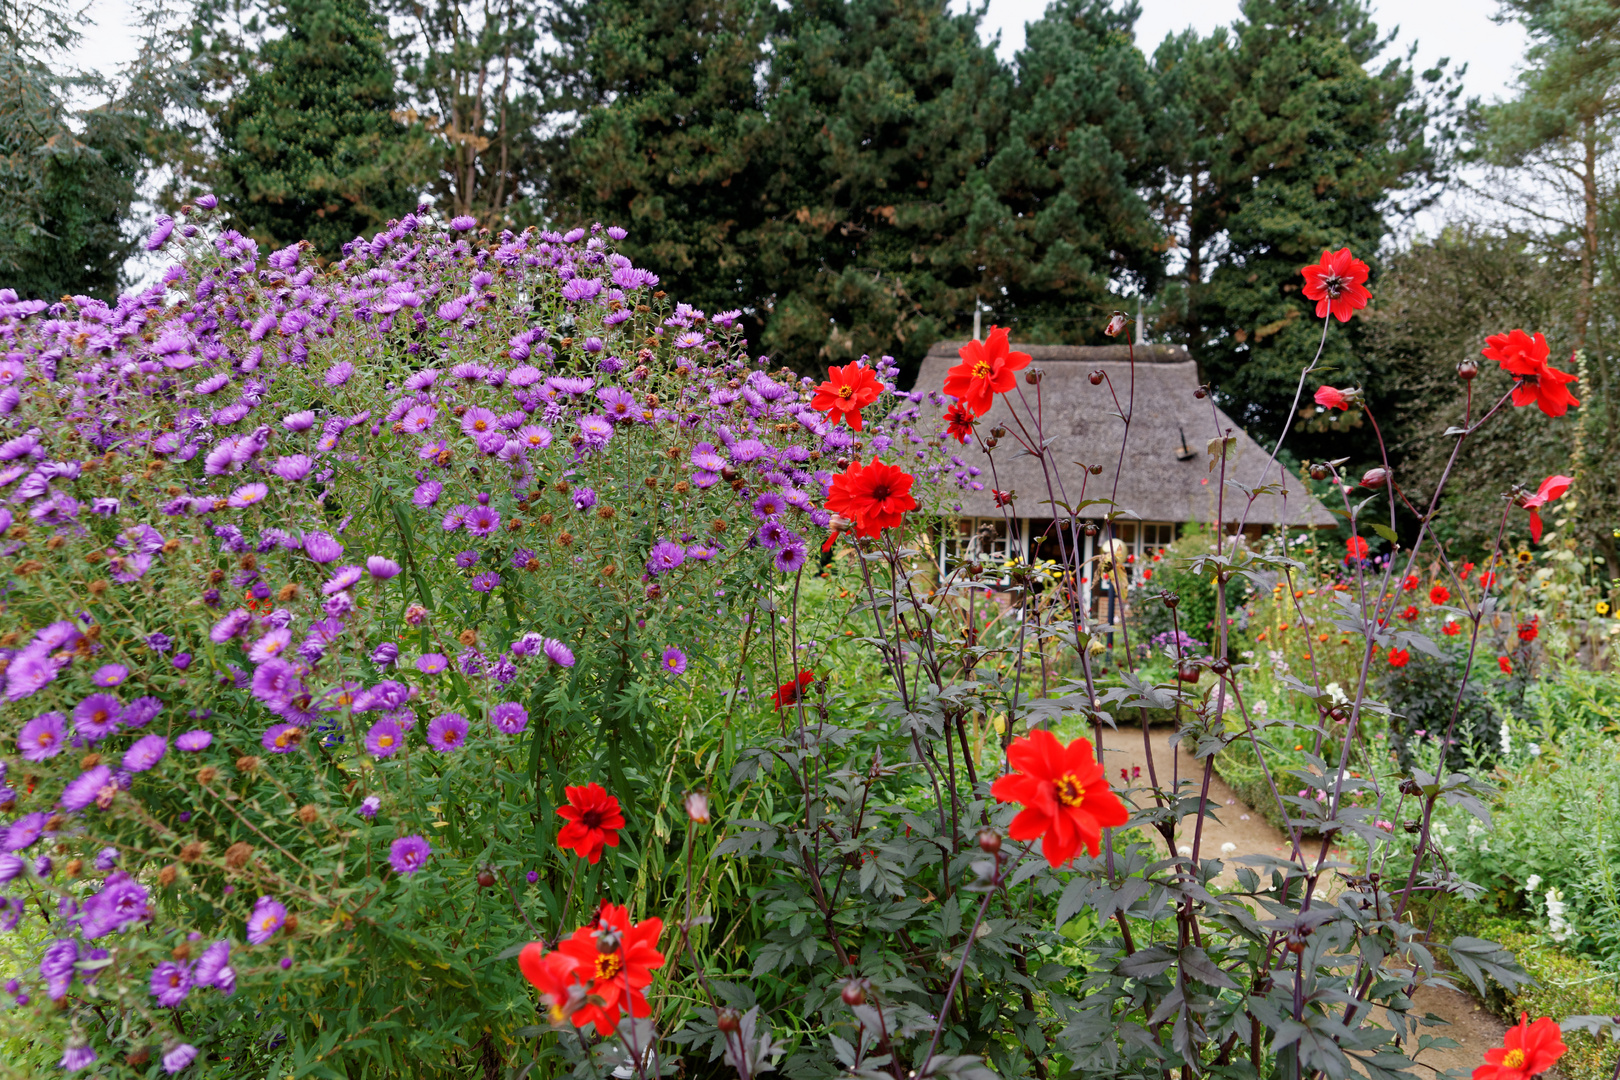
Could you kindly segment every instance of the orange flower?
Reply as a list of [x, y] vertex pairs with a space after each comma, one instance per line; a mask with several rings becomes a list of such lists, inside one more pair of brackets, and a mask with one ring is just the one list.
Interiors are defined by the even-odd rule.
[[574, 850], [591, 864], [598, 863], [604, 846], [619, 846], [618, 831], [626, 826], [618, 800], [594, 782], [584, 786], [569, 786], [565, 788], [568, 805], [557, 808], [556, 813], [569, 821], [556, 836], [559, 847]]
[[882, 386], [873, 372], [863, 364], [857, 363], [838, 367], [828, 367], [828, 380], [819, 386], [811, 402], [812, 408], [829, 414], [829, 422], [835, 426], [841, 418], [856, 432], [862, 429], [861, 409], [877, 400], [882, 391]]
[[1437, 584], [1432, 587], [1429, 592], [1429, 598], [1433, 604], [1439, 605], [1444, 604], [1450, 599], [1450, 594], [1448, 589], [1442, 585]]
[[850, 464], [844, 473], [834, 477], [824, 505], [827, 510], [855, 522], [857, 536], [877, 537], [884, 528], [897, 527], [902, 523], [904, 512], [917, 509], [916, 500], [909, 494], [914, 478], [896, 466], [887, 464], [874, 457], [869, 465], [862, 466], [858, 460]]
[[1015, 384], [1015, 372], [1024, 368], [1032, 361], [1027, 353], [1009, 351], [1008, 329], [993, 326], [984, 342], [973, 340], [959, 350], [962, 363], [950, 369], [943, 385], [943, 392], [956, 399], [975, 416], [982, 416], [989, 410], [996, 394], [1008, 392]]
[[566, 1021], [570, 985], [574, 982], [573, 973], [578, 966], [576, 959], [560, 951], [547, 952], [540, 942], [531, 942], [523, 947], [518, 957], [521, 973], [539, 990], [543, 1002], [548, 1008], [548, 1015], [552, 1025], [560, 1025]]
[[1559, 1024], [1550, 1017], [1543, 1017], [1531, 1024], [1526, 1013], [1521, 1013], [1521, 1022], [1506, 1031], [1503, 1046], [1485, 1050], [1485, 1064], [1473, 1069], [1472, 1080], [1524, 1080], [1549, 1070], [1568, 1049], [1562, 1040]]
[[1096, 763], [1091, 742], [1082, 736], [1065, 747], [1049, 731], [1039, 730], [1013, 741], [1007, 755], [1015, 771], [996, 780], [990, 792], [1000, 802], [1016, 802], [1025, 806], [1009, 826], [1008, 835], [1015, 840], [1042, 840], [1042, 853], [1053, 868], [1068, 863], [1083, 846], [1092, 858], [1098, 855], [1102, 828], [1124, 825], [1130, 816], [1125, 804], [1110, 790], [1102, 764]]
[[1536, 403], [1547, 416], [1563, 416], [1569, 406], [1580, 406], [1563, 384], [1575, 381], [1578, 377], [1551, 367], [1547, 361], [1549, 349], [1544, 336], [1539, 332], [1532, 338], [1520, 328], [1508, 333], [1490, 336], [1482, 353], [1487, 359], [1497, 361], [1501, 369], [1513, 375], [1516, 381], [1511, 400], [1517, 408]]
[[[652, 980], [652, 971], [664, 965], [664, 956], [655, 948], [662, 929], [662, 919], [652, 918], [634, 925], [623, 906], [603, 903], [593, 924], [578, 928], [558, 949], [575, 961], [575, 973], [583, 981], [588, 979], [587, 1000], [570, 1018], [577, 1028], [594, 1023], [598, 1033], [605, 1036], [613, 1032], [627, 1000], [632, 1016], [643, 1017], [650, 1014], [650, 1007], [642, 991]], [[603, 949], [603, 935], [617, 935], [615, 947]]]
[[969, 440], [972, 434], [975, 420], [974, 415], [960, 402], [955, 402], [950, 406], [945, 415], [947, 426], [946, 433], [965, 445]]
[[1369, 271], [1367, 264], [1353, 257], [1348, 247], [1330, 253], [1324, 250], [1318, 263], [1303, 267], [1301, 272], [1307, 281], [1302, 290], [1306, 297], [1317, 302], [1316, 317], [1326, 318], [1330, 313], [1342, 322], [1347, 322], [1354, 311], [1365, 307], [1371, 298], [1363, 283], [1368, 279]]

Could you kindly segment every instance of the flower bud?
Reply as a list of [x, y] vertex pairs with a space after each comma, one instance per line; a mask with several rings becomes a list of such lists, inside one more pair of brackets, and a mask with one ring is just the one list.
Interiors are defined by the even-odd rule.
[[477, 874], [476, 879], [479, 886], [483, 888], [492, 888], [496, 880], [495, 876], [489, 869], [485, 868]]
[[998, 424], [991, 429], [991, 436], [998, 439], [1005, 436], [1007, 432], [1003, 425]]
[[861, 979], [851, 979], [845, 982], [841, 992], [841, 997], [845, 1004], [854, 1007], [864, 1004], [866, 999], [866, 981]]
[[1100, 385], [1104, 380], [1104, 372], [1100, 369], [1093, 369], [1088, 376], [1089, 380], [1092, 385]]
[[1117, 336], [1123, 331], [1127, 323], [1128, 317], [1125, 312], [1115, 310], [1104, 329], [1105, 335], [1111, 337]]
[[1474, 379], [1479, 374], [1479, 365], [1476, 360], [1469, 358], [1459, 362], [1456, 369], [1459, 378], [1466, 382]]
[[716, 1025], [719, 1030], [728, 1034], [737, 1032], [740, 1028], [740, 1018], [735, 1009], [722, 1009], [717, 1012]]
[[690, 822], [701, 824], [707, 824], [710, 820], [710, 811], [708, 793], [702, 789], [697, 789], [686, 793], [684, 803]]
[[992, 828], [984, 828], [978, 834], [977, 841], [981, 850], [989, 854], [997, 854], [1002, 848], [1002, 836]]
[[1025, 382], [1030, 385], [1038, 385], [1044, 376], [1044, 370], [1038, 367], [1031, 367], [1025, 371], [1024, 376]]
[[1174, 610], [1178, 608], [1180, 600], [1179, 595], [1171, 592], [1165, 592], [1161, 598], [1164, 605], [1167, 609]]
[[1319, 463], [1314, 463], [1309, 468], [1309, 475], [1313, 480], [1322, 481], [1327, 480], [1331, 474], [1330, 470], [1325, 464]]
[[1219, 675], [1226, 675], [1231, 669], [1231, 664], [1226, 658], [1222, 657], [1214, 661], [1211, 665], [1212, 671]]
[[1208, 396], [1208, 388], [1201, 385], [1195, 389], [1194, 394], [1195, 399], [1201, 400]]
[[1361, 479], [1361, 485], [1370, 488], [1384, 487], [1390, 478], [1390, 471], [1382, 467], [1374, 467], [1366, 472]]

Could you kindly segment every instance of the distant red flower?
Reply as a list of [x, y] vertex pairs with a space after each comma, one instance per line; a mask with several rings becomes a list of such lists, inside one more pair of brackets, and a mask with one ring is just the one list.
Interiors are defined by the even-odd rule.
[[1400, 668], [1406, 667], [1410, 660], [1410, 652], [1404, 649], [1391, 649], [1386, 657], [1391, 667]]
[[1357, 536], [1353, 536], [1346, 541], [1347, 551], [1347, 559], [1353, 559], [1357, 560], [1366, 559], [1370, 550], [1368, 541], [1364, 538]]
[[1004, 492], [1000, 490], [991, 488], [996, 508], [1002, 508], [1011, 504], [1015, 498], [1015, 493], [1010, 491]]
[[1039, 730], [1014, 740], [1008, 751], [1008, 759], [1015, 771], [996, 779], [990, 792], [1000, 802], [1017, 802], [1024, 806], [1009, 827], [1008, 834], [1013, 840], [1042, 840], [1042, 853], [1054, 868], [1068, 863], [1083, 848], [1094, 858], [1099, 852], [1102, 828], [1124, 825], [1130, 816], [1126, 806], [1109, 788], [1103, 766], [1096, 762], [1091, 742], [1080, 736], [1066, 747], [1049, 731]]
[[[570, 1017], [576, 1028], [594, 1024], [598, 1033], [605, 1036], [614, 1031], [626, 1000], [633, 1017], [650, 1015], [650, 1007], [642, 991], [652, 980], [652, 972], [664, 964], [664, 956], [655, 948], [663, 926], [660, 918], [650, 918], [637, 925], [631, 922], [625, 907], [604, 903], [592, 923], [578, 929], [559, 945], [559, 950], [576, 961], [575, 973], [587, 984], [587, 1002]], [[618, 936], [617, 948], [603, 951], [600, 935], [608, 931]]]
[[860, 362], [839, 367], [828, 367], [828, 380], [819, 386], [811, 402], [812, 408], [829, 414], [829, 422], [835, 426], [841, 418], [856, 432], [862, 429], [861, 409], [877, 400], [882, 391], [882, 386], [871, 369]]
[[1416, 620], [1420, 613], [1418, 608], [1414, 605], [1409, 605], [1400, 613], [1399, 617], [1408, 621]]
[[1490, 336], [1482, 353], [1487, 359], [1497, 361], [1501, 369], [1510, 373], [1516, 379], [1511, 401], [1517, 408], [1536, 403], [1546, 415], [1556, 417], [1564, 415], [1569, 406], [1580, 406], [1563, 384], [1575, 381], [1578, 377], [1551, 367], [1547, 361], [1549, 349], [1544, 336], [1539, 332], [1532, 338], [1520, 328], [1507, 333]]
[[855, 522], [857, 536], [877, 537], [884, 528], [897, 527], [902, 523], [904, 512], [917, 509], [917, 502], [910, 494], [914, 478], [896, 466], [887, 464], [874, 457], [869, 465], [862, 466], [858, 460], [850, 464], [844, 473], [835, 476], [825, 502], [825, 509]]
[[1519, 503], [1529, 511], [1532, 537], [1533, 542], [1539, 542], [1543, 534], [1543, 525], [1539, 512], [1541, 507], [1558, 498], [1567, 491], [1574, 481], [1572, 477], [1561, 475], [1552, 475], [1543, 480], [1535, 495], [1524, 496]]
[[1455, 620], [1447, 620], [1442, 628], [1444, 633], [1449, 636], [1457, 636], [1461, 631], [1460, 624]]
[[598, 863], [604, 846], [619, 846], [618, 831], [626, 826], [618, 800], [595, 782], [584, 786], [569, 786], [565, 788], [568, 804], [557, 808], [556, 813], [569, 821], [556, 836], [559, 847], [573, 850], [592, 864]]
[[1448, 602], [1450, 598], [1450, 594], [1448, 589], [1442, 585], [1437, 584], [1432, 587], [1429, 592], [1429, 598], [1432, 603], [1438, 605], [1444, 604]]
[[803, 691], [815, 678], [813, 672], [806, 670], [801, 670], [796, 679], [780, 685], [773, 696], [773, 704], [778, 710], [797, 703]]
[[1010, 351], [1008, 340], [1008, 328], [993, 327], [984, 341], [972, 340], [959, 350], [962, 363], [950, 369], [942, 388], [944, 393], [954, 398], [975, 416], [983, 416], [990, 408], [996, 394], [1008, 392], [1015, 384], [1015, 372], [1024, 368], [1032, 361], [1027, 353]]
[[1549, 1070], [1568, 1049], [1561, 1037], [1560, 1024], [1550, 1017], [1542, 1017], [1533, 1023], [1529, 1022], [1527, 1013], [1522, 1012], [1520, 1022], [1505, 1033], [1503, 1046], [1485, 1050], [1485, 1064], [1473, 1069], [1472, 1080], [1525, 1080]]
[[1371, 297], [1363, 283], [1368, 279], [1369, 269], [1366, 263], [1353, 257], [1348, 247], [1335, 252], [1324, 251], [1318, 263], [1303, 267], [1301, 272], [1307, 281], [1302, 291], [1308, 299], [1316, 301], [1316, 317], [1326, 318], [1330, 313], [1342, 322], [1347, 322], [1353, 312], [1366, 306]]
[[1420, 580], [1418, 576], [1414, 574], [1410, 574], [1403, 580], [1402, 589], [1409, 591], [1417, 589], [1420, 584]]
[[962, 402], [954, 402], [945, 413], [948, 435], [957, 439], [960, 443], [965, 445], [972, 436], [975, 419], [974, 415]]
[[1495, 585], [1497, 574], [1493, 571], [1482, 571], [1479, 577], [1479, 583], [1482, 588], [1489, 589]]
[[1330, 386], [1322, 386], [1315, 392], [1314, 399], [1317, 404], [1325, 408], [1333, 409], [1348, 410], [1350, 401], [1344, 392]]
[[1516, 628], [1517, 637], [1526, 643], [1535, 641], [1539, 632], [1539, 619], [1532, 619], [1531, 621], [1519, 623]]
[[1469, 562], [1464, 562], [1459, 576], [1461, 581], [1466, 582], [1472, 573], [1476, 564]]
[[1510, 658], [1506, 656], [1500, 656], [1497, 661], [1500, 670], [1505, 674], [1512, 674], [1513, 668]]
[[521, 972], [539, 991], [552, 1025], [560, 1025], [566, 1021], [569, 987], [575, 980], [573, 974], [579, 963], [574, 957], [560, 951], [547, 952], [540, 942], [531, 942], [524, 946], [518, 957]]

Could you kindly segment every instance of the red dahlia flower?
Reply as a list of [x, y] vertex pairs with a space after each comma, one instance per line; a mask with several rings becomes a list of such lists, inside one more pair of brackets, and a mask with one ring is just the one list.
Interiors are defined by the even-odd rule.
[[962, 363], [950, 369], [943, 385], [943, 392], [954, 398], [975, 416], [983, 416], [990, 408], [995, 395], [1012, 389], [1015, 384], [1015, 372], [1024, 368], [1032, 361], [1027, 353], [1010, 351], [1008, 341], [1008, 329], [993, 326], [984, 342], [973, 340], [959, 350]]
[[1444, 633], [1449, 636], [1455, 636], [1461, 633], [1461, 628], [1459, 623], [1455, 620], [1448, 620], [1442, 628]]
[[1364, 538], [1357, 536], [1353, 536], [1346, 541], [1347, 551], [1346, 558], [1359, 560], [1368, 558], [1369, 549], [1369, 542]]
[[796, 679], [780, 685], [773, 696], [773, 704], [777, 710], [796, 704], [804, 690], [814, 679], [814, 673], [808, 670], [801, 670]]
[[1502, 673], [1511, 675], [1513, 670], [1512, 662], [1508, 656], [1499, 656], [1498, 663], [1499, 668]]
[[957, 439], [960, 443], [965, 445], [972, 436], [975, 419], [974, 414], [964, 405], [960, 402], [954, 402], [945, 413], [947, 427], [946, 431], [948, 435]]
[[1533, 542], [1539, 542], [1543, 533], [1543, 524], [1539, 512], [1539, 508], [1558, 498], [1567, 491], [1573, 482], [1573, 477], [1556, 475], [1545, 478], [1534, 495], [1523, 497], [1519, 503], [1529, 511], [1532, 537]]
[[1429, 596], [1431, 603], [1438, 605], [1444, 604], [1449, 601], [1450, 597], [1449, 590], [1442, 585], [1437, 584], [1430, 589]]
[[592, 864], [598, 863], [604, 846], [619, 846], [618, 831], [626, 826], [618, 800], [594, 782], [584, 786], [568, 786], [565, 790], [569, 805], [557, 808], [557, 813], [569, 821], [558, 833], [557, 842], [560, 847], [573, 850]]
[[1545, 1016], [1530, 1024], [1527, 1013], [1521, 1013], [1521, 1022], [1506, 1031], [1503, 1046], [1485, 1050], [1485, 1064], [1473, 1069], [1472, 1080], [1524, 1080], [1549, 1070], [1568, 1049], [1562, 1040], [1559, 1022]]
[[1490, 336], [1482, 353], [1487, 359], [1497, 361], [1501, 369], [1513, 375], [1516, 381], [1511, 400], [1517, 408], [1536, 403], [1546, 415], [1556, 417], [1564, 415], [1569, 406], [1580, 406], [1563, 384], [1576, 381], [1577, 376], [1552, 368], [1547, 361], [1549, 349], [1544, 336], [1539, 332], [1532, 338], [1520, 328], [1508, 333]]
[[1409, 651], [1402, 649], [1391, 649], [1387, 655], [1388, 662], [1392, 667], [1399, 668], [1405, 667], [1410, 662], [1410, 655]]
[[904, 512], [917, 509], [916, 500], [909, 494], [914, 478], [896, 466], [887, 464], [874, 457], [869, 465], [862, 466], [858, 460], [834, 478], [824, 505], [827, 510], [854, 521], [857, 536], [877, 537], [884, 528], [897, 527], [902, 523]]
[[1520, 640], [1528, 643], [1535, 641], [1539, 633], [1539, 618], [1534, 618], [1529, 621], [1517, 624], [1516, 629], [1517, 636]]
[[1419, 609], [1414, 605], [1408, 605], [1400, 614], [1400, 618], [1409, 621], [1416, 620], [1420, 614]]
[[1322, 386], [1315, 392], [1314, 399], [1317, 404], [1322, 407], [1332, 409], [1349, 410], [1350, 399], [1344, 392], [1329, 386]]
[[1354, 311], [1365, 307], [1371, 298], [1364, 285], [1369, 273], [1368, 265], [1352, 256], [1348, 247], [1331, 253], [1324, 250], [1318, 263], [1303, 267], [1301, 271], [1306, 280], [1303, 292], [1306, 297], [1317, 302], [1316, 317], [1326, 318], [1330, 313], [1342, 322], [1347, 322]]
[[1093, 858], [1099, 853], [1102, 828], [1124, 825], [1130, 815], [1124, 803], [1110, 790], [1103, 766], [1096, 762], [1091, 742], [1082, 736], [1065, 747], [1050, 731], [1039, 730], [1013, 741], [1007, 755], [1015, 771], [996, 780], [990, 792], [1000, 802], [1016, 802], [1025, 806], [1009, 826], [1008, 835], [1015, 840], [1042, 839], [1042, 852], [1051, 866], [1058, 867], [1072, 860], [1083, 846]]
[[[598, 1033], [605, 1036], [613, 1032], [627, 1000], [632, 1017], [644, 1017], [650, 1014], [650, 1007], [642, 991], [652, 980], [652, 971], [664, 965], [664, 956], [655, 948], [662, 931], [662, 919], [652, 918], [634, 925], [623, 906], [604, 904], [592, 924], [580, 928], [560, 944], [558, 949], [576, 962], [575, 974], [587, 983], [587, 1002], [570, 1017], [577, 1028], [594, 1023]], [[617, 934], [616, 948], [604, 950], [599, 936], [607, 932]]]
[[566, 1022], [570, 986], [575, 980], [573, 974], [579, 963], [574, 957], [560, 951], [547, 952], [539, 941], [524, 945], [518, 956], [521, 972], [538, 990], [547, 1009], [550, 1022], [555, 1026]]
[[828, 368], [828, 380], [819, 386], [811, 402], [813, 408], [829, 414], [829, 422], [835, 426], [841, 418], [856, 432], [862, 429], [861, 409], [877, 400], [883, 388], [871, 369], [859, 363]]

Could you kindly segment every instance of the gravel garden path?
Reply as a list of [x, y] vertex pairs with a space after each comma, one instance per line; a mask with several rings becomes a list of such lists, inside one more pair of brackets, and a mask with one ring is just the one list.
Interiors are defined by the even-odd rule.
[[[1472, 995], [1436, 985], [1424, 985], [1417, 990], [1413, 1000], [1421, 1013], [1432, 1013], [1450, 1026], [1427, 1029], [1425, 1033], [1454, 1039], [1459, 1047], [1427, 1050], [1416, 1060], [1437, 1074], [1456, 1068], [1468, 1073], [1482, 1062], [1485, 1049], [1501, 1045], [1507, 1025], [1477, 1002]], [[1236, 859], [1246, 855], [1263, 854], [1287, 858], [1291, 848], [1286, 836], [1256, 811], [1240, 802], [1230, 787], [1217, 774], [1210, 779], [1211, 802], [1220, 808], [1217, 820], [1205, 819], [1200, 857], [1222, 857], [1223, 844], [1233, 844], [1226, 871], [1214, 881], [1217, 886], [1235, 884]], [[1104, 734], [1104, 763], [1112, 780], [1118, 783], [1121, 770], [1141, 769], [1141, 778], [1133, 783], [1148, 784], [1148, 754], [1141, 727], [1124, 727]], [[1160, 726], [1149, 729], [1148, 741], [1161, 785], [1169, 786], [1175, 776], [1201, 782], [1202, 766], [1186, 749], [1170, 747], [1171, 727]], [[1177, 837], [1178, 846], [1191, 846], [1194, 820], [1184, 822], [1185, 835]]]

